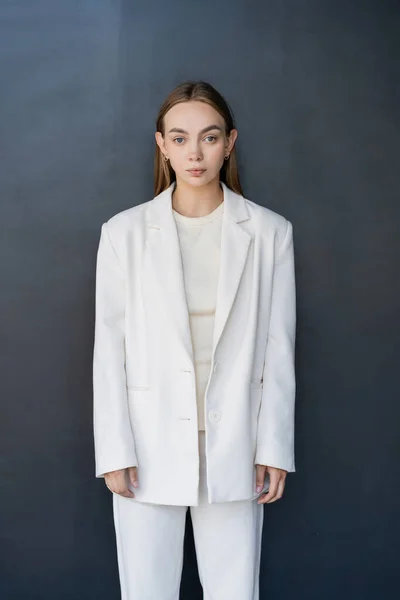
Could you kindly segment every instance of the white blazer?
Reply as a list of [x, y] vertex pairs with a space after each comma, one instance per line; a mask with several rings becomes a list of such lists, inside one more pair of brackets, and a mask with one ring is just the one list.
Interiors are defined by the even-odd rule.
[[[198, 504], [199, 460], [197, 411], [194, 362], [178, 235], [172, 209], [173, 184], [153, 199], [118, 213], [102, 225], [97, 257], [96, 282], [96, 311], [93, 367], [96, 476], [101, 477], [107, 472], [132, 466], [138, 466], [139, 488], [132, 488], [137, 501], [190, 506]], [[211, 369], [205, 396], [206, 448], [209, 503], [255, 499], [256, 463], [294, 471], [294, 420], [295, 386], [294, 354], [296, 321], [295, 281], [292, 224], [282, 216], [234, 192], [221, 181], [224, 197], [220, 265]]]

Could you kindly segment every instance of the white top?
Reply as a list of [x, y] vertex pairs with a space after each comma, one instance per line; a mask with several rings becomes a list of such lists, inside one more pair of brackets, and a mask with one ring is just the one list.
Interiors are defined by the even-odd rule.
[[182, 215], [173, 209], [176, 224], [180, 242], [185, 285], [194, 356], [198, 418], [198, 430], [205, 430], [204, 405], [204, 396], [211, 365], [212, 346], [220, 257], [220, 252], [222, 217], [224, 209], [224, 201], [216, 209], [207, 215], [198, 217], [189, 217]]

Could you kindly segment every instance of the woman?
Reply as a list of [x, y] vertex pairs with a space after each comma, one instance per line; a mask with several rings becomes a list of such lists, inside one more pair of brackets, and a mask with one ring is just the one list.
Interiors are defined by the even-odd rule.
[[190, 507], [200, 579], [206, 600], [259, 600], [259, 567], [264, 505], [282, 498], [287, 472], [294, 472], [295, 336], [295, 287], [292, 224], [284, 217], [242, 196], [235, 153], [236, 131], [228, 104], [212, 86], [204, 82], [187, 82], [177, 87], [163, 103], [156, 123], [155, 198], [112, 216], [102, 227], [97, 258], [94, 366], [94, 428], [97, 477], [103, 477], [112, 494], [122, 596], [124, 600], [179, 600], [186, 509]]

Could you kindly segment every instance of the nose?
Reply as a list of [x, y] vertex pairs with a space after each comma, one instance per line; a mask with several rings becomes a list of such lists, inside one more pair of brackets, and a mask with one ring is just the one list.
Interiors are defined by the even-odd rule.
[[188, 151], [188, 157], [190, 161], [197, 161], [202, 160], [202, 154], [201, 149], [196, 142], [193, 142], [191, 146]]

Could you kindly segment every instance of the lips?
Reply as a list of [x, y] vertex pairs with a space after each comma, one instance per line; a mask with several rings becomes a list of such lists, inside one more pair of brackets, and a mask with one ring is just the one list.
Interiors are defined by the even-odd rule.
[[188, 170], [188, 172], [196, 174], [199, 174], [205, 171], [205, 169], [191, 169], [193, 170]]

